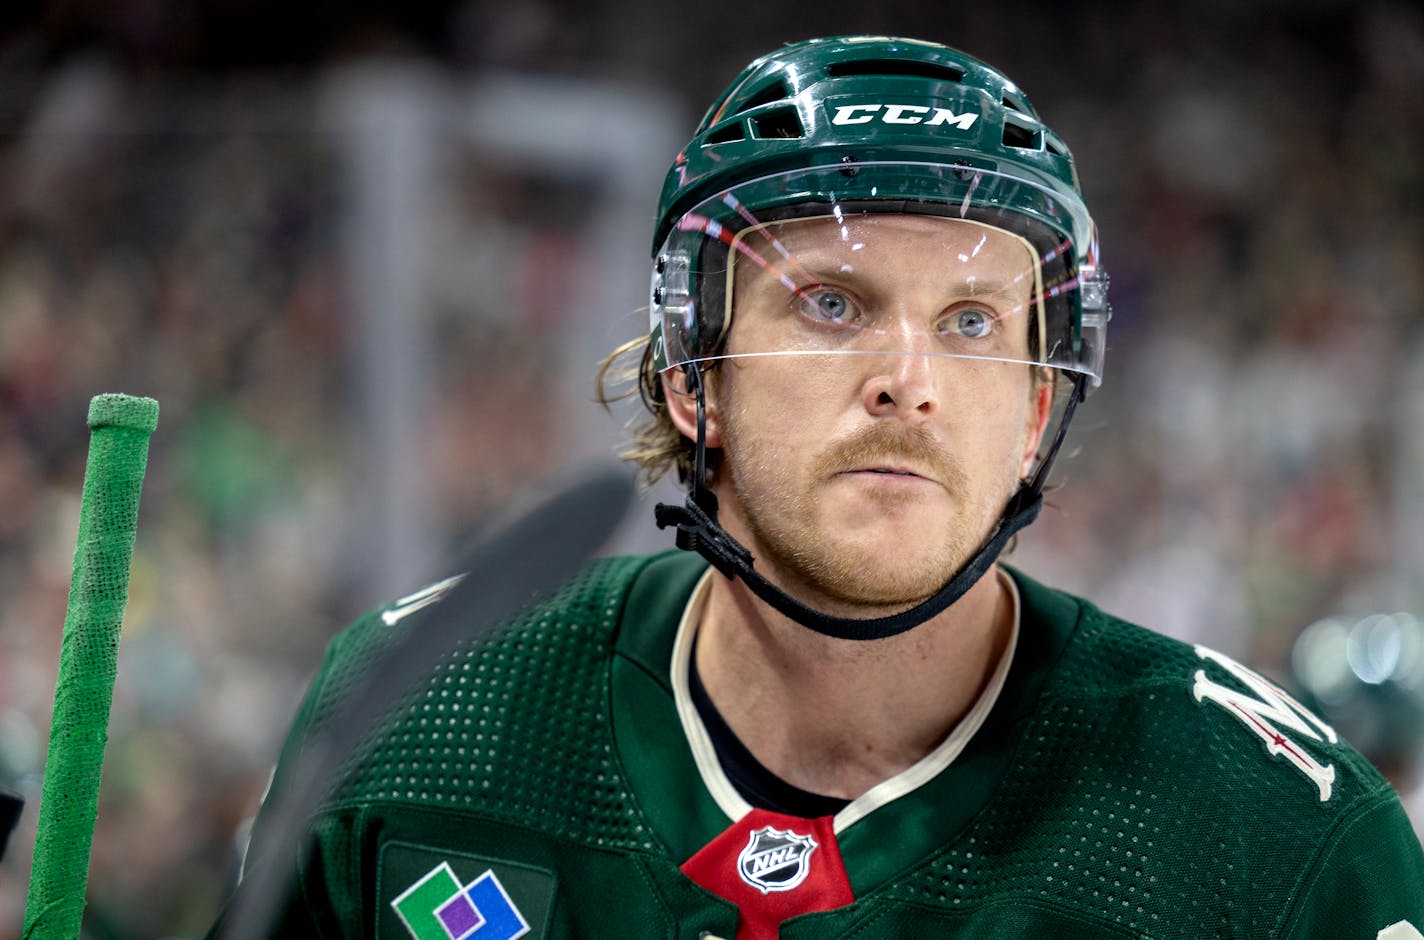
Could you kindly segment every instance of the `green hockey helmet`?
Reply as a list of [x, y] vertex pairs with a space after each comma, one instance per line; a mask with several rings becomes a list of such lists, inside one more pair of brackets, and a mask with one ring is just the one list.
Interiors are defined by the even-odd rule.
[[[667, 176], [658, 207], [650, 308], [650, 351], [658, 371], [740, 355], [794, 353], [897, 352], [1025, 362], [1077, 372], [1088, 384], [1100, 383], [1107, 320], [1106, 277], [1098, 264], [1094, 225], [1083, 203], [1072, 156], [1063, 141], [1042, 123], [1027, 98], [1006, 76], [973, 57], [942, 45], [915, 40], [868, 36], [815, 39], [788, 46], [751, 63], [710, 108]], [[937, 310], [910, 331], [856, 294], [856, 280], [875, 257], [898, 257], [908, 230], [932, 237], [931, 261], [915, 275], [949, 291], [967, 283], [1004, 288], [968, 313]], [[775, 329], [754, 331], [762, 346], [727, 350], [734, 309], [739, 317], [793, 315]], [[777, 304], [741, 302], [770, 284], [785, 290]]]

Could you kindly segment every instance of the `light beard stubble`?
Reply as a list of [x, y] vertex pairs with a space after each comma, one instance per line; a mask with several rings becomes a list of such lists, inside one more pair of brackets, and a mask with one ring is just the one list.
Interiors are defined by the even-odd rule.
[[[793, 492], [767, 492], [748, 485], [738, 470], [749, 471], [762, 480], [780, 480], [770, 448], [753, 446], [756, 456], [748, 466], [746, 442], [737, 416], [723, 415], [724, 464], [760, 556], [795, 586], [850, 609], [883, 608], [908, 609], [938, 591], [968, 558], [986, 533], [966, 531], [960, 526], [920, 535], [937, 539], [928, 558], [917, 565], [873, 565], [881, 559], [825, 537], [817, 528], [819, 494], [812, 486], [791, 484]], [[832, 443], [812, 461], [811, 482], [827, 481], [844, 470], [876, 464], [908, 463], [933, 474], [971, 518], [991, 518], [1000, 507], [972, 506], [969, 479], [952, 454], [923, 426], [876, 421], [846, 438]], [[899, 502], [907, 498], [887, 492], [877, 498]], [[789, 488], [783, 481], [773, 489]]]

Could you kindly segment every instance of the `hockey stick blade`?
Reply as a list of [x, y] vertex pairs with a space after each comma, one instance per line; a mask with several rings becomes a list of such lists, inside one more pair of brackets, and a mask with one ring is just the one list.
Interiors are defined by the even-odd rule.
[[304, 851], [308, 823], [329, 794], [339, 768], [358, 758], [383, 717], [460, 642], [477, 639], [570, 579], [611, 536], [631, 504], [634, 490], [630, 476], [615, 466], [582, 475], [510, 521], [487, 528], [459, 563], [464, 575], [443, 599], [404, 620], [387, 647], [378, 654], [317, 731], [303, 745], [280, 789], [274, 786], [262, 827], [275, 840], [245, 875], [217, 934], [225, 940], [259, 940], [266, 937], [274, 915], [284, 906], [292, 884], [277, 872]]

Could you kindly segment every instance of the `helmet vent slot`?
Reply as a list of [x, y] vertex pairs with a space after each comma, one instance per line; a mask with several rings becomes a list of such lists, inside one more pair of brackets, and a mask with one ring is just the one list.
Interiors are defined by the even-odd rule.
[[744, 113], [751, 110], [774, 102], [783, 100], [790, 97], [789, 89], [782, 80], [775, 80], [749, 97], [738, 109], [738, 113]]
[[964, 71], [956, 67], [935, 63], [893, 59], [889, 60], [857, 60], [832, 63], [826, 69], [828, 77], [867, 76], [906, 76], [960, 82], [964, 77]]
[[785, 107], [772, 110], [752, 118], [756, 138], [766, 139], [783, 138], [803, 138], [805, 134], [797, 110], [793, 107]]
[[1004, 106], [1014, 111], [1025, 114], [1030, 113], [1028, 108], [1024, 106], [1023, 102], [1010, 97], [1009, 95], [1004, 95], [1001, 100]]
[[746, 139], [746, 133], [740, 121], [735, 121], [707, 134], [707, 144], [720, 144], [741, 141]]
[[1002, 142], [1004, 146], [1020, 149], [1031, 150], [1040, 150], [1044, 149], [1043, 135], [1041, 130], [1025, 127], [1011, 120], [1005, 120]]

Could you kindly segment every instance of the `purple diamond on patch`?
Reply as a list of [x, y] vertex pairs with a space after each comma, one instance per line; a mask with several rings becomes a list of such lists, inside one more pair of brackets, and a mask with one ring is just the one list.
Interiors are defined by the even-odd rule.
[[439, 908], [436, 913], [441, 922], [454, 940], [458, 940], [483, 923], [483, 918], [465, 894], [461, 893]]

